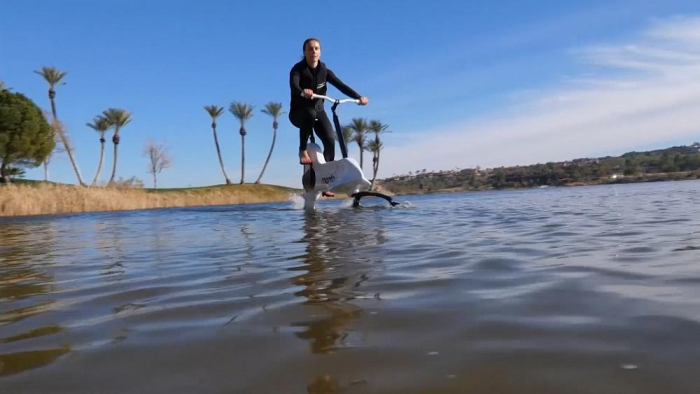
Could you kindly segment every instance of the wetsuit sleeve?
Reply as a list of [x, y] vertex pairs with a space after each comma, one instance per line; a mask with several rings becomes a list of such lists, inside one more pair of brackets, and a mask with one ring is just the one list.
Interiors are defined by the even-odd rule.
[[348, 86], [343, 83], [329, 68], [327, 71], [327, 81], [339, 90], [344, 94], [352, 98], [356, 99], [360, 99], [361, 95]]
[[297, 96], [301, 96], [302, 92], [302, 90], [300, 86], [300, 73], [297, 67], [293, 67], [290, 72], [290, 85], [292, 93], [292, 95]]

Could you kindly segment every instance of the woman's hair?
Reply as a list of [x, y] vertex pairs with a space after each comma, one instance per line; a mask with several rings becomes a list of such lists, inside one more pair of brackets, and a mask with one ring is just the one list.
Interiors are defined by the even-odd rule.
[[312, 37], [306, 39], [303, 44], [302, 51], [304, 52], [308, 43], [312, 41], [315, 41], [319, 43], [320, 46], [320, 41], [318, 38]]

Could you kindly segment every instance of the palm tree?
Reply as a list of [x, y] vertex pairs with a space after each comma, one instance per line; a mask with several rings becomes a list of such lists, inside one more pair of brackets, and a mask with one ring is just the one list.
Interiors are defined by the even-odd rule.
[[216, 128], [217, 125], [216, 120], [223, 112], [225, 108], [214, 105], [204, 106], [205, 111], [207, 111], [212, 118], [212, 122], [211, 127], [212, 127], [215, 144], [221, 168], [224, 175], [226, 184], [230, 186], [231, 181], [227, 174], [224, 166], [217, 135]]
[[380, 141], [379, 134], [391, 132], [388, 129], [389, 125], [382, 124], [379, 120], [371, 120], [369, 126], [369, 130], [375, 134], [375, 139], [369, 142], [368, 146], [369, 150], [373, 152], [373, 176], [371, 185], [370, 190], [373, 188], [378, 170], [379, 164], [379, 160], [380, 152], [383, 148], [383, 143]]
[[353, 129], [348, 126], [344, 126], [340, 128], [343, 136], [343, 139], [346, 145], [346, 148], [349, 152], [349, 148], [348, 143], [354, 140], [353, 133]]
[[275, 145], [276, 137], [278, 126], [278, 118], [284, 113], [282, 110], [282, 103], [269, 102], [262, 111], [264, 113], [273, 117], [273, 137], [271, 147], [264, 165], [260, 175], [254, 183], [259, 184], [268, 164]]
[[[49, 97], [52, 111], [53, 121], [52, 123], [59, 124], [58, 121], [55, 100], [56, 93], [54, 88], [58, 85], [65, 85], [61, 81], [68, 72], [60, 71], [53, 67], [42, 67], [41, 71], [34, 71], [43, 77], [49, 85], [48, 95]], [[62, 142], [77, 176], [80, 185], [84, 186], [86, 185], [83, 180], [76, 162], [73, 156], [72, 147], [71, 147], [64, 129], [58, 126], [56, 132], [57, 132]]]
[[111, 128], [114, 128], [114, 133], [112, 139], [114, 146], [113, 169], [108, 185], [113, 185], [116, 174], [118, 154], [118, 145], [120, 141], [120, 129], [131, 121], [131, 114], [126, 109], [120, 109], [110, 108], [102, 112], [104, 116], [107, 120]]
[[370, 140], [367, 144], [367, 149], [373, 153], [373, 177], [371, 183], [370, 190], [374, 189], [375, 182], [378, 170], [379, 160], [379, 153], [383, 148], [383, 142], [377, 138]]
[[353, 140], [357, 143], [360, 150], [360, 166], [362, 170], [363, 164], [363, 151], [366, 150], [366, 135], [369, 129], [369, 126], [367, 122], [364, 118], [353, 118], [351, 122], [347, 127], [351, 129], [354, 133]]
[[10, 88], [5, 85], [4, 81], [0, 80], [0, 91], [7, 90], [9, 91], [13, 89]]
[[99, 178], [101, 171], [103, 163], [105, 147], [105, 133], [110, 129], [111, 125], [108, 119], [103, 116], [96, 116], [91, 123], [87, 123], [86, 125], [91, 128], [98, 133], [99, 133], [100, 137], [99, 141], [101, 146], [100, 151], [100, 156], [97, 170], [94, 179], [90, 185], [95, 185]]
[[244, 184], [244, 176], [245, 154], [245, 137], [246, 133], [245, 126], [245, 122], [250, 119], [253, 115], [253, 111], [254, 107], [246, 103], [238, 102], [232, 102], [230, 105], [229, 110], [240, 122], [241, 126], [239, 130], [240, 136], [241, 134], [242, 143], [241, 147], [242, 151], [242, 155], [241, 178], [240, 184]]

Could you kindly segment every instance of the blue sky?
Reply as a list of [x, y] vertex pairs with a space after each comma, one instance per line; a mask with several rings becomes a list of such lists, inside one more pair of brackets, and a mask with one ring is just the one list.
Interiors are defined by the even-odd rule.
[[[246, 127], [246, 182], [256, 180], [272, 141], [271, 118], [259, 111], [271, 100], [289, 106], [288, 72], [300, 58], [302, 41], [311, 35], [322, 39], [322, 60], [350, 86], [371, 99], [367, 107], [345, 106], [339, 111], [343, 122], [359, 116], [388, 123], [393, 133], [385, 135], [380, 177], [423, 169], [434, 170], [524, 164], [621, 153], [700, 141], [700, 93], [700, 3], [696, 1], [510, 1], [488, 2], [441, 1], [321, 1], [316, 3], [283, 1], [59, 1], [11, 0], [3, 2], [3, 22], [0, 26], [0, 77], [6, 85], [29, 96], [42, 108], [49, 109], [46, 83], [33, 71], [49, 65], [68, 72], [65, 85], [57, 88], [57, 113], [68, 129], [80, 169], [86, 181], [93, 178], [99, 157], [98, 135], [84, 125], [110, 106], [130, 110], [134, 120], [123, 130], [117, 176], [136, 176], [151, 184], [141, 150], [147, 139], [167, 144], [175, 164], [159, 175], [160, 187], [183, 187], [224, 183], [204, 105], [215, 104], [226, 107], [234, 100], [254, 104], [256, 113]], [[301, 173], [297, 157], [298, 133], [284, 116], [281, 120], [276, 147], [263, 182], [297, 187]], [[240, 181], [240, 139], [237, 120], [228, 112], [219, 119], [219, 136], [227, 171], [234, 182]], [[73, 183], [77, 180], [64, 153], [55, 158], [50, 167], [50, 180]], [[109, 143], [102, 178], [108, 180], [112, 157]], [[28, 170], [28, 178], [43, 179], [42, 169]], [[358, 157], [356, 144], [350, 146], [350, 156]], [[331, 87], [329, 94], [341, 95]]]

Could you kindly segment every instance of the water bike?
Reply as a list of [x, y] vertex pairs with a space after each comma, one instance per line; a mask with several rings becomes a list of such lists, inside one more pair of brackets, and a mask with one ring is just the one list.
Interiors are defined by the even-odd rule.
[[304, 190], [305, 210], [315, 210], [316, 202], [323, 192], [329, 192], [346, 194], [353, 198], [353, 207], [359, 207], [361, 198], [369, 196], [383, 198], [393, 206], [398, 205], [391, 197], [377, 192], [369, 191], [371, 184], [365, 176], [356, 160], [348, 157], [346, 144], [344, 140], [336, 110], [339, 105], [345, 103], [359, 103], [358, 99], [346, 99], [338, 100], [327, 96], [314, 94], [311, 99], [321, 98], [333, 103], [332, 108], [333, 120], [343, 159], [327, 162], [325, 161], [322, 149], [316, 144], [312, 133], [311, 142], [307, 146], [307, 151], [312, 160], [312, 164], [304, 166], [304, 172], [302, 178], [302, 182]]

